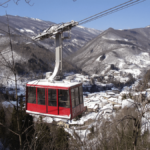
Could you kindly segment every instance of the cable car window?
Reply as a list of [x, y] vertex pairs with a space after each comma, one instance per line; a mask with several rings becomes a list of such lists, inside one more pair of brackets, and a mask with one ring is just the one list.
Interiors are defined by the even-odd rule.
[[71, 89], [71, 94], [72, 104], [72, 108], [74, 108], [76, 106], [75, 101], [75, 90], [73, 89]]
[[43, 88], [39, 88], [37, 89], [38, 97], [38, 104], [43, 105], [45, 105], [45, 89]]
[[75, 89], [75, 98], [76, 106], [79, 105], [79, 91], [77, 86]]
[[84, 103], [83, 102], [83, 90], [82, 86], [79, 87], [80, 95], [80, 104]]
[[51, 106], [57, 106], [56, 95], [56, 90], [52, 89], [48, 89], [48, 105]]
[[69, 96], [69, 91], [67, 90], [58, 90], [59, 101], [59, 105], [60, 107], [64, 107], [69, 108], [70, 107]]
[[32, 103], [36, 104], [36, 88], [34, 87], [28, 87], [28, 103]]

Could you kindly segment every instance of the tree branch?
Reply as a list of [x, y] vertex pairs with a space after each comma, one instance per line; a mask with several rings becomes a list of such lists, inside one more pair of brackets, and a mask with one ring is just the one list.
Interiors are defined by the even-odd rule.
[[[7, 3], [11, 1], [12, 0], [9, 0], [5, 1], [5, 2], [0, 4], [0, 6], [5, 7], [5, 8], [9, 5]], [[6, 4], [7, 4], [7, 6], [3, 6]]]
[[0, 124], [0, 125], [6, 128], [11, 132], [14, 133], [14, 134], [19, 136], [20, 135], [10, 129], [6, 127], [6, 126], [1, 123]]

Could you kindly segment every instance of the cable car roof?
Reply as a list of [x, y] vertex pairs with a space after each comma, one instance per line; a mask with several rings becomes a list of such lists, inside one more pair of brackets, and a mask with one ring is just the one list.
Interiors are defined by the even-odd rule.
[[50, 83], [52, 82], [48, 82], [48, 80], [44, 79], [40, 79], [38, 80], [31, 81], [27, 83], [27, 86], [32, 86], [36, 87], [37, 85], [37, 87], [42, 86], [55, 87], [59, 87], [64, 88], [62, 87], [67, 88], [72, 87], [78, 85], [82, 84], [83, 83], [76, 82], [62, 81], [63, 82], [57, 81]]

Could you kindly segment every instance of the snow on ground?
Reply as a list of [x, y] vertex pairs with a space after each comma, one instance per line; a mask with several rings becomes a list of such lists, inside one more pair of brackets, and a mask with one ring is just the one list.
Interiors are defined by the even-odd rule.
[[78, 40], [76, 39], [72, 39], [72, 42], [78, 44]]
[[101, 62], [100, 59], [102, 55], [100, 55], [96, 60], [96, 61]]
[[121, 104], [122, 102], [122, 101], [118, 95], [118, 98], [114, 98], [112, 97], [108, 99], [109, 101], [114, 102], [118, 104]]
[[68, 48], [69, 51], [72, 52], [73, 52], [72, 49]]
[[38, 21], [43, 21], [37, 18], [30, 18], [30, 19]]
[[76, 27], [83, 29], [85, 29], [85, 27], [79, 25]]
[[43, 117], [43, 121], [47, 123], [52, 123], [53, 122], [53, 118], [49, 117], [45, 117], [44, 119]]
[[24, 28], [24, 31], [32, 33], [33, 33], [35, 32], [29, 29]]
[[81, 82], [83, 80], [80, 78], [75, 78], [74, 81], [77, 82]]
[[91, 132], [88, 130], [75, 130], [75, 131], [81, 139], [82, 141], [86, 138], [84, 137], [88, 137], [86, 136]]
[[120, 40], [120, 41], [124, 40], [124, 39], [117, 36], [112, 36], [114, 35], [110, 36], [106, 36], [108, 35], [101, 37], [106, 40], [117, 41], [115, 40]]
[[18, 29], [21, 31], [19, 32], [24, 32], [24, 30], [22, 29]]
[[98, 31], [95, 29], [91, 28], [87, 28], [88, 32], [95, 34], [97, 34]]
[[74, 124], [83, 125], [85, 121], [88, 121], [90, 119], [95, 119], [97, 115], [97, 113], [93, 112], [90, 113], [86, 115], [81, 117], [80, 120], [74, 121], [75, 120], [70, 121], [69, 119], [68, 123], [70, 124]]
[[43, 21], [41, 20], [37, 18], [36, 17], [36, 21]]
[[101, 33], [103, 31], [99, 31], [95, 29], [91, 28], [87, 28], [83, 26], [78, 25], [77, 27], [79, 28], [87, 31], [94, 34]]
[[138, 77], [141, 73], [140, 69], [123, 69], [121, 70], [127, 73], [132, 73], [130, 74], [134, 75], [134, 77]]
[[116, 41], [118, 39], [114, 38], [110, 38], [102, 36], [104, 37], [101, 38], [108, 40]]
[[118, 59], [119, 61], [119, 65], [118, 65], [121, 70], [125, 64], [124, 60], [122, 59]]
[[128, 39], [124, 39], [126, 41], [130, 41]]
[[150, 58], [148, 53], [144, 52], [140, 53], [139, 55], [127, 57], [125, 58], [126, 60], [127, 61], [131, 63], [132, 64], [138, 65], [138, 66], [142, 68], [147, 66], [150, 65]]
[[23, 33], [25, 32], [29, 32], [30, 33], [35, 34], [33, 30], [24, 28], [25, 29], [21, 29], [15, 28], [18, 30]]
[[104, 107], [100, 110], [104, 112], [104, 114], [108, 113], [112, 113], [113, 111], [113, 105], [111, 104], [105, 104], [107, 105], [103, 106]]
[[127, 108], [132, 107], [134, 106], [134, 101], [131, 99], [126, 99], [122, 101], [122, 108], [129, 107]]
[[74, 129], [66, 128], [65, 127], [65, 131], [68, 132], [75, 140], [74, 135], [74, 131], [75, 133]]

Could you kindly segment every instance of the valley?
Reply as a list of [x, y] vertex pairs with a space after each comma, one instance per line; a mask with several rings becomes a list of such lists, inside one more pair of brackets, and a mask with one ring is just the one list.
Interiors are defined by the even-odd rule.
[[[105, 137], [113, 139], [116, 134], [112, 131], [116, 131], [117, 136], [120, 138], [120, 129], [124, 128], [128, 131], [129, 128], [124, 127], [123, 124], [130, 125], [129, 120], [135, 121], [136, 119], [141, 122], [141, 138], [149, 129], [149, 115], [150, 85], [150, 35], [150, 30], [149, 26], [143, 28], [118, 30], [112, 28], [102, 31], [78, 26], [73, 29], [71, 33], [71, 38], [63, 41], [63, 80], [69, 82], [82, 83], [83, 92], [84, 108], [83, 114], [71, 120], [60, 119], [36, 115], [32, 115], [34, 123], [38, 123], [39, 120], [47, 124], [58, 125], [63, 126], [64, 130], [69, 134], [72, 143], [86, 149], [96, 149], [97, 146], [101, 146], [105, 147], [106, 142], [103, 146], [98, 141], [105, 141]], [[1, 105], [5, 108], [12, 108], [16, 106], [14, 97], [17, 84], [18, 96], [25, 103], [26, 85], [27, 82], [35, 80], [45, 79], [46, 75], [46, 72], [53, 71], [55, 63], [55, 45], [54, 41], [49, 39], [37, 42], [32, 40], [31, 37], [34, 36], [46, 28], [55, 23], [32, 18], [13, 16], [9, 15], [10, 30], [12, 34], [8, 35], [8, 29], [6, 25], [6, 16], [0, 16], [0, 22], [1, 26], [0, 35], [0, 69], [2, 70], [0, 73], [0, 87]], [[102, 132], [108, 129], [103, 127], [108, 127], [110, 132], [106, 135]], [[116, 130], [117, 122], [121, 127]], [[139, 130], [138, 126], [131, 126], [135, 129]], [[110, 141], [108, 145], [110, 149], [112, 143]], [[133, 128], [130, 133], [134, 132]], [[22, 105], [20, 102], [19, 107]]]

